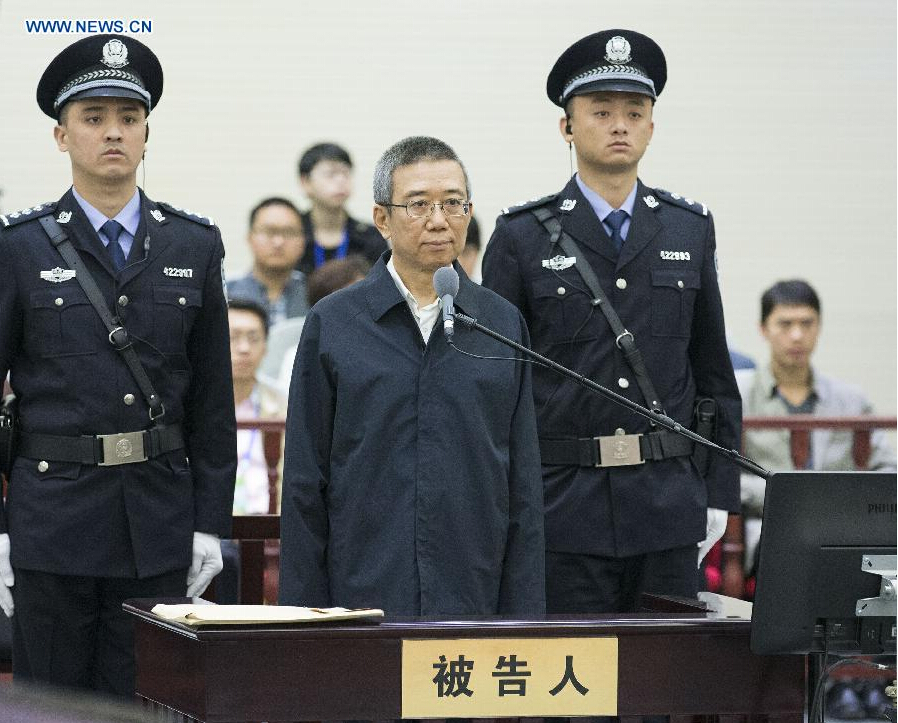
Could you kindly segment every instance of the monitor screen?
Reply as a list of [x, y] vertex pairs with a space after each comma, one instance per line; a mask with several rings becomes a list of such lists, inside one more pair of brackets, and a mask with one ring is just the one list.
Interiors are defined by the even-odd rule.
[[848, 654], [895, 652], [895, 616], [856, 617], [857, 600], [880, 595], [881, 577], [862, 570], [863, 555], [896, 555], [896, 474], [880, 472], [802, 472], [774, 473], [767, 483], [758, 561], [757, 582], [752, 615], [751, 649], [758, 654], [823, 652], [825, 641], [829, 652]]

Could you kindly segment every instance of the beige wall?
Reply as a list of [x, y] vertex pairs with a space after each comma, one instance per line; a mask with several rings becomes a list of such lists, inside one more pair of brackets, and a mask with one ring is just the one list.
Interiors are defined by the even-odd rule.
[[[667, 52], [670, 79], [655, 112], [656, 132], [640, 173], [644, 181], [706, 202], [716, 218], [723, 290], [730, 336], [739, 349], [762, 359], [765, 351], [755, 329], [760, 291], [777, 279], [801, 274], [816, 286], [824, 301], [824, 331], [817, 357], [819, 367], [863, 386], [884, 414], [896, 411], [896, 7], [892, 0], [768, 0], [649, 2], [605, 2], [600, 0], [457, 2], [449, 6], [409, 0], [303, 2], [179, 3], [1, 0], [0, 21], [0, 210], [11, 211], [61, 196], [69, 177], [67, 159], [52, 145], [52, 124], [34, 103], [35, 84], [50, 57], [79, 36], [28, 35], [24, 18], [152, 18], [153, 34], [144, 38], [157, 52], [167, 73], [163, 99], [152, 119], [145, 187], [150, 195], [215, 217], [225, 235], [230, 273], [246, 268], [245, 213], [264, 195], [283, 194], [300, 199], [293, 171], [299, 151], [312, 142], [333, 138], [351, 149], [357, 164], [357, 190], [350, 207], [357, 216], [370, 218], [370, 177], [374, 161], [386, 146], [407, 134], [432, 134], [449, 141], [466, 161], [473, 183], [477, 214], [488, 234], [501, 207], [561, 189], [569, 174], [568, 153], [556, 130], [557, 109], [544, 97], [545, 76], [560, 51], [580, 36], [604, 27], [632, 27], [653, 36]], [[430, 78], [428, 92], [412, 93], [408, 79], [414, 75]]]

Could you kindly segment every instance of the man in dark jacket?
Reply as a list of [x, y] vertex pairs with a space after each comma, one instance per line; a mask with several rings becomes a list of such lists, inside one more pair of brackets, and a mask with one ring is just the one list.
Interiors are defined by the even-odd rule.
[[[740, 400], [727, 350], [716, 266], [714, 224], [705, 205], [646, 185], [637, 176], [637, 167], [653, 133], [652, 109], [667, 77], [663, 51], [650, 38], [629, 30], [606, 30], [581, 39], [562, 54], [547, 78], [549, 100], [565, 110], [559, 126], [563, 139], [575, 148], [578, 172], [560, 193], [508, 210], [498, 221], [484, 258], [483, 283], [521, 308], [536, 350], [644, 406], [661, 409], [683, 425], [693, 426], [693, 404], [702, 396], [716, 404], [716, 442], [737, 449], [740, 438]], [[691, 443], [670, 432], [651, 428], [646, 420], [539, 367], [533, 375], [546, 494], [547, 606], [550, 612], [626, 612], [636, 608], [641, 591], [694, 597], [698, 589], [697, 560], [723, 531], [728, 513], [739, 511], [738, 470], [722, 458], [693, 459]], [[644, 371], [629, 363], [622, 350], [632, 340], [644, 359]], [[614, 330], [606, 315], [610, 304], [623, 327]], [[601, 289], [589, 289], [588, 271], [593, 271]]]
[[[59, 122], [54, 131], [58, 149], [69, 154], [74, 185], [59, 200], [0, 217], [0, 256], [3, 260], [3, 282], [0, 286], [0, 380], [8, 373], [18, 401], [20, 430], [18, 453], [11, 470], [6, 508], [0, 514], [0, 604], [13, 619], [14, 677], [131, 696], [134, 689], [133, 630], [120, 604], [129, 597], [177, 597], [201, 594], [222, 565], [218, 537], [229, 533], [236, 460], [235, 427], [227, 316], [221, 269], [224, 251], [220, 233], [209, 219], [148, 199], [135, 183], [148, 132], [146, 117], [162, 95], [162, 70], [154, 53], [133, 38], [97, 34], [70, 45], [48, 66], [37, 88], [41, 110]], [[99, 292], [95, 302], [81, 284], [92, 277]], [[97, 310], [104, 309], [114, 330], [110, 333]], [[3, 562], [10, 559], [14, 575], [5, 575]]]
[[[542, 494], [529, 365], [507, 359], [498, 361], [471, 358], [450, 347], [436, 323], [441, 312], [432, 282], [435, 270], [453, 263], [463, 247], [472, 208], [468, 178], [455, 152], [435, 138], [411, 137], [389, 148], [376, 165], [374, 224], [392, 244], [363, 281], [320, 300], [307, 317], [293, 373], [287, 423], [282, 509], [280, 603], [308, 605], [375, 606], [395, 615], [541, 614], [544, 610], [544, 550]], [[469, 281], [456, 263], [460, 281], [455, 307], [520, 343], [529, 343], [521, 314], [507, 301]], [[458, 329], [454, 340], [459, 349], [484, 357], [511, 357], [504, 347], [477, 332]]]

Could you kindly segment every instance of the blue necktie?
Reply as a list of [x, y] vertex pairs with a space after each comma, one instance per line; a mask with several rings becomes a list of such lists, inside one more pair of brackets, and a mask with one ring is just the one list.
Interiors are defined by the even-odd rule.
[[114, 220], [109, 220], [102, 225], [100, 230], [102, 231], [109, 241], [107, 248], [109, 252], [112, 262], [116, 270], [119, 271], [125, 266], [126, 261], [124, 253], [122, 248], [118, 241], [120, 235], [123, 230], [123, 226], [118, 222]]
[[621, 228], [628, 215], [626, 211], [622, 210], [614, 210], [604, 220], [606, 224], [612, 228], [611, 240], [614, 244], [617, 251], [620, 252], [623, 244], [623, 238], [621, 234]]

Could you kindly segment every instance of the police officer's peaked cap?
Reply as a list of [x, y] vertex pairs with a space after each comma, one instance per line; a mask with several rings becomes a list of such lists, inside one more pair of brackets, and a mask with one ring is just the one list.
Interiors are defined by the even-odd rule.
[[70, 45], [57, 55], [44, 71], [37, 88], [37, 102], [43, 113], [57, 120], [61, 109], [66, 102], [83, 98], [100, 96], [138, 99], [145, 105], [148, 113], [156, 106], [162, 94], [163, 74], [158, 58], [147, 46], [131, 37], [107, 34], [99, 34], [84, 38]]
[[635, 31], [620, 29], [612, 29], [595, 33], [583, 38], [572, 45], [558, 58], [547, 79], [547, 93], [550, 101], [563, 108], [570, 98], [577, 95], [599, 91], [625, 91], [649, 95], [653, 100], [659, 96], [666, 82], [667, 74], [665, 57], [660, 47], [650, 38]]

